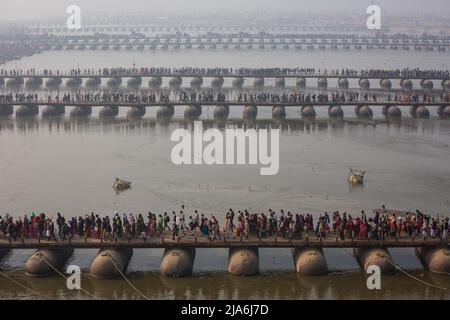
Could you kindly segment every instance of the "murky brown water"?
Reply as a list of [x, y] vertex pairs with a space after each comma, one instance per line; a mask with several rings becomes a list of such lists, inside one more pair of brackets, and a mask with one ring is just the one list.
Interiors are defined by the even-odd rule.
[[[450, 299], [448, 291], [422, 285], [404, 276], [387, 276], [382, 279], [381, 290], [368, 290], [366, 286], [366, 279], [361, 273], [341, 273], [318, 277], [300, 276], [294, 272], [272, 272], [254, 277], [242, 278], [223, 273], [214, 272], [210, 273], [201, 273], [189, 278], [166, 278], [155, 272], [136, 273], [128, 274], [128, 279], [147, 297], [151, 299], [220, 299], [224, 300], [239, 299], [252, 299], [256, 300], [273, 299], [404, 299]], [[84, 292], [68, 290], [65, 285], [65, 280], [60, 277], [53, 277], [37, 280], [28, 278], [18, 273], [13, 273], [11, 277], [38, 292], [33, 298], [42, 299], [94, 299]], [[99, 280], [84, 276], [81, 283], [82, 288], [100, 299], [143, 299], [143, 297], [133, 289], [123, 279], [113, 280]], [[0, 283], [1, 289], [0, 298], [28, 299], [31, 295], [22, 289], [12, 285], [7, 280], [1, 279]], [[450, 287], [450, 282], [449, 276], [438, 276], [420, 272], [413, 272], [414, 276], [429, 282], [436, 282]]]
[[[64, 120], [53, 121], [31, 120], [25, 121], [12, 119], [0, 122], [0, 164], [1, 180], [9, 182], [0, 186], [2, 198], [2, 211], [17, 216], [34, 211], [42, 211], [50, 214], [60, 211], [68, 215], [92, 211], [107, 215], [115, 211], [144, 212], [176, 209], [185, 203], [188, 214], [197, 208], [206, 213], [222, 214], [230, 205], [237, 208], [248, 207], [257, 211], [270, 207], [319, 212], [336, 209], [357, 212], [362, 209], [370, 210], [384, 204], [389, 207], [400, 209], [420, 209], [436, 214], [447, 214], [449, 209], [450, 170], [448, 166], [450, 122], [436, 119], [424, 121], [406, 120], [402, 123], [318, 120], [313, 122], [289, 121], [283, 126], [280, 138], [280, 170], [276, 176], [259, 176], [259, 167], [254, 165], [208, 166], [175, 166], [169, 157], [174, 143], [170, 141], [170, 134], [175, 128], [191, 126], [183, 121], [162, 125], [149, 118], [134, 122], [118, 119], [112, 122], [104, 122], [97, 120], [80, 121]], [[350, 188], [345, 181], [350, 167], [367, 169], [366, 184], [358, 188]], [[117, 196], [111, 187], [115, 175], [133, 181], [133, 189]], [[227, 127], [243, 126], [242, 121], [232, 122]], [[257, 126], [267, 127], [272, 122], [262, 121]]]

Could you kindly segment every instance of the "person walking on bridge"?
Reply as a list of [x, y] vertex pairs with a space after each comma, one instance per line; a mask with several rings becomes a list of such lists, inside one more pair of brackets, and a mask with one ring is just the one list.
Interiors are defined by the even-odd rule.
[[178, 240], [179, 234], [179, 230], [177, 222], [177, 218], [176, 214], [173, 215], [172, 228], [172, 240], [175, 240], [175, 236]]
[[165, 211], [163, 219], [164, 218], [163, 222], [164, 220], [164, 225], [163, 230], [164, 232], [167, 228], [169, 232], [170, 231], [171, 231], [169, 224], [170, 220], [170, 218], [167, 213], [167, 211], [166, 213]]

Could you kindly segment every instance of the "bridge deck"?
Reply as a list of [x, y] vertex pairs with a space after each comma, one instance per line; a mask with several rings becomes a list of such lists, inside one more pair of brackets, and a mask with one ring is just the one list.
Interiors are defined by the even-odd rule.
[[408, 102], [380, 101], [376, 102], [372, 101], [344, 102], [270, 102], [257, 102], [243, 101], [239, 102], [231, 101], [220, 102], [216, 101], [190, 101], [182, 102], [178, 101], [164, 102], [109, 102], [105, 101], [97, 102], [49, 102], [44, 100], [42, 101], [34, 101], [30, 102], [24, 101], [0, 102], [0, 106], [11, 105], [32, 105], [36, 106], [45, 105], [56, 105], [89, 107], [115, 106], [118, 107], [149, 107], [170, 106], [207, 105], [217, 105], [238, 106], [253, 105], [259, 107], [274, 107], [276, 106], [291, 107], [312, 106], [317, 107], [342, 106], [360, 106], [364, 105], [371, 106], [418, 106], [433, 107], [446, 106], [450, 105], [450, 102]]
[[4, 74], [0, 75], [0, 78], [6, 79], [15, 78], [115, 78], [150, 77], [160, 77], [164, 78], [169, 77], [194, 78], [194, 77], [209, 78], [221, 77], [222, 78], [282, 78], [290, 79], [303, 78], [320, 78], [337, 79], [341, 78], [354, 79], [359, 79], [364, 78], [370, 80], [378, 80], [383, 79], [400, 80], [404, 79], [417, 80], [421, 80], [425, 79], [432, 80], [448, 80], [450, 77], [446, 76], [412, 76], [408, 77], [391, 75], [346, 75], [324, 74], [286, 74], [288, 75], [274, 73], [260, 74], [241, 74], [237, 73], [223, 74], [209, 74], [187, 73], [180, 73], [172, 72], [168, 73], [150, 72], [136, 73], [104, 74], [81, 74], [79, 75], [67, 73], [63, 74], [49, 74], [39, 73], [31, 74], [9, 75]]
[[76, 237], [70, 241], [57, 239], [58, 241], [50, 240], [24, 239], [10, 242], [5, 239], [0, 239], [0, 248], [21, 249], [54, 248], [71, 247], [80, 249], [110, 247], [115, 248], [167, 248], [183, 246], [184, 247], [207, 248], [227, 248], [244, 246], [248, 247], [271, 248], [291, 248], [306, 247], [341, 248], [368, 247], [438, 247], [450, 245], [450, 239], [441, 240], [439, 239], [430, 239], [425, 241], [421, 238], [412, 239], [386, 240], [382, 241], [376, 240], [336, 240], [335, 236], [330, 236], [321, 240], [314, 237], [307, 241], [295, 239], [291, 240], [284, 238], [269, 237], [260, 239], [254, 236], [247, 238], [249, 239], [235, 237], [211, 241], [205, 237], [184, 236], [177, 240], [172, 240], [170, 232], [166, 232], [163, 237], [154, 238], [150, 237], [145, 240], [141, 238], [138, 239], [110, 241], [104, 242], [98, 239], [87, 239]]
[[[163, 41], [167, 39], [178, 39], [182, 40], [189, 39], [252, 39], [263, 40], [281, 39], [290, 40], [294, 39], [301, 40], [315, 40], [322, 39], [333, 40], [362, 41], [379, 41], [380, 43], [390, 41], [399, 41], [395, 44], [401, 44], [405, 41], [422, 42], [432, 44], [438, 44], [438, 42], [446, 41], [450, 40], [450, 36], [436, 36], [432, 38], [426, 38], [409, 35], [397, 36], [385, 35], [387, 36], [380, 36], [353, 34], [307, 33], [274, 33], [270, 34], [248, 33], [244, 34], [234, 33], [230, 31], [230, 33], [210, 34], [181, 34], [170, 33], [158, 35], [153, 35], [137, 34], [133, 35], [127, 34], [101, 34], [93, 35], [89, 34], [79, 35], [74, 34], [61, 36], [52, 35], [45, 39], [54, 41], [81, 40], [105, 40], [128, 39], [132, 41], [141, 40], [159, 40]], [[40, 40], [39, 38], [29, 38], [24, 41], [36, 42]], [[4, 42], [13, 40], [7, 39]]]
[[[284, 41], [286, 42], [279, 41], [275, 42], [267, 41], [233, 41], [211, 42], [179, 42], [181, 43], [173, 42], [131, 42], [127, 43], [121, 42], [122, 43], [112, 42], [87, 42], [83, 43], [63, 42], [43, 42], [39, 43], [35, 42], [26, 43], [27, 46], [47, 47], [50, 46], [70, 46], [83, 45], [90, 46], [94, 45], [99, 46], [105, 45], [109, 46], [120, 45], [126, 46], [127, 45], [171, 45], [169, 46], [178, 45], [225, 45], [270, 45], [311, 45], [344, 46], [346, 45], [353, 46], [357, 45], [362, 46], [399, 46], [429, 47], [449, 47], [450, 43], [395, 43], [391, 42], [387, 43], [370, 43], [354, 41], [333, 43], [334, 42], [319, 41], [315, 42], [305, 41]], [[4, 42], [1, 44], [13, 44]]]

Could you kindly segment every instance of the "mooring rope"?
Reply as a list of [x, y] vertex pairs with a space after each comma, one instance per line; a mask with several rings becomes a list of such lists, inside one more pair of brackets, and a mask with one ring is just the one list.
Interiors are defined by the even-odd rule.
[[129, 281], [116, 264], [114, 260], [109, 253], [103, 253], [103, 255], [109, 258], [113, 264], [120, 274], [129, 285], [140, 295], [145, 299], [147, 300], [151, 300], [150, 298], [145, 295]]
[[45, 299], [49, 300], [49, 298], [35, 290], [28, 287], [24, 285], [13, 279], [6, 274], [0, 271], [0, 275], [4, 276], [6, 278], [12, 282], [26, 290], [27, 290], [35, 294], [44, 298]]
[[[380, 256], [383, 258], [392, 265], [398, 270], [406, 275], [411, 278], [425, 285], [439, 289], [444, 290], [450, 290], [450, 289], [433, 284], [420, 279], [414, 276], [403, 269], [403, 268], [396, 264], [385, 256], [384, 254], [383, 256]], [[342, 248], [353, 257], [355, 256], [345, 248]]]
[[450, 290], [450, 289], [429, 283], [416, 277], [404, 270], [399, 266], [389, 259], [385, 257], [384, 257], [386, 261], [387, 261], [390, 263], [400, 271], [406, 275], [417, 281], [429, 286], [443, 290]]
[[[68, 279], [69, 278], [62, 273], [48, 261], [47, 260], [42, 254], [39, 253], [35, 254], [38, 256], [45, 262], [56, 272], [60, 275], [67, 281]], [[76, 284], [73, 285], [90, 296], [96, 299], [100, 300], [100, 298], [84, 289]]]

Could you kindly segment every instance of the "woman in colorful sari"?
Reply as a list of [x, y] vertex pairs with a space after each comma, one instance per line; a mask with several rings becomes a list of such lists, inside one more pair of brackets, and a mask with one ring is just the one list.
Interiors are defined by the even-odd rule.
[[447, 239], [448, 238], [449, 226], [449, 218], [446, 218], [443, 223], [442, 230], [443, 230], [442, 233], [442, 237], [443, 239]]
[[303, 228], [303, 232], [302, 237], [304, 241], [308, 241], [309, 237], [308, 236], [308, 228], [306, 223]]
[[100, 230], [97, 224], [95, 224], [94, 227], [92, 234], [92, 238], [95, 239], [99, 239], [100, 237]]
[[391, 219], [389, 226], [389, 231], [390, 231], [389, 233], [390, 239], [394, 239], [396, 237], [397, 231], [397, 224], [395, 220], [396, 219]]
[[360, 240], [366, 240], [367, 238], [367, 230], [366, 223], [362, 221], [361, 221], [359, 225], [359, 229], [358, 238]]
[[243, 221], [242, 217], [238, 217], [237, 227], [236, 231], [236, 235], [237, 237], [241, 237], [243, 235], [244, 231]]
[[209, 219], [205, 218], [201, 226], [200, 225], [200, 229], [202, 236], [208, 236], [209, 234], [208, 220]]
[[227, 215], [225, 227], [225, 236], [228, 238], [232, 237], [233, 231], [233, 225], [232, 221], [231, 214], [227, 213]]
[[160, 214], [158, 219], [157, 228], [158, 236], [161, 235], [162, 232], [164, 227], [164, 219], [162, 215]]

